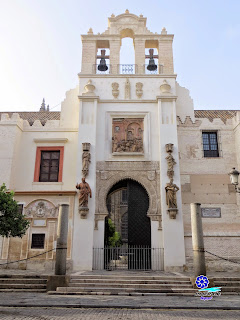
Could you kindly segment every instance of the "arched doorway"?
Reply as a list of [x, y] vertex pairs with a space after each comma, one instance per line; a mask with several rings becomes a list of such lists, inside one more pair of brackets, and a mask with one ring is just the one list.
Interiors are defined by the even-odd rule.
[[149, 199], [146, 191], [141, 184], [133, 180], [125, 179], [115, 184], [109, 191], [107, 197], [107, 201], [108, 215], [105, 220], [105, 249], [105, 268], [108, 268], [110, 263], [111, 265], [118, 269], [151, 269], [151, 226], [149, 217], [146, 215], [149, 207]]

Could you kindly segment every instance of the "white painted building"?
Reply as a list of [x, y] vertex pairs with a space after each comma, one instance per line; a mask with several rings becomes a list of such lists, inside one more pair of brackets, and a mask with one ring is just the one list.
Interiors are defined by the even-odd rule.
[[[110, 215], [125, 242], [125, 247], [142, 246], [151, 250], [150, 269], [181, 270], [191, 267], [191, 249], [190, 202], [202, 203], [205, 245], [208, 250], [225, 257], [227, 251], [234, 260], [240, 256], [236, 243], [240, 240], [240, 223], [239, 198], [230, 182], [227, 174], [232, 167], [240, 168], [240, 111], [194, 111], [193, 102], [187, 89], [180, 86], [176, 81], [177, 76], [174, 72], [172, 46], [173, 37], [163, 28], [161, 34], [151, 33], [146, 26], [146, 18], [126, 12], [118, 16], [112, 15], [108, 20], [108, 28], [103, 34], [93, 34], [91, 29], [82, 38], [82, 69], [79, 75], [79, 86], [67, 92], [59, 113], [42, 110], [38, 112], [1, 113], [0, 130], [0, 183], [5, 182], [8, 188], [15, 191], [15, 197], [22, 206], [23, 212], [32, 223], [23, 239], [0, 239], [0, 262], [19, 260], [50, 251], [38, 257], [10, 265], [15, 268], [39, 268], [49, 270], [53, 268], [55, 256], [54, 248], [56, 236], [58, 204], [69, 203], [68, 266], [70, 270], [90, 270], [94, 267], [105, 268], [103, 253], [99, 261], [93, 261], [93, 249], [106, 247], [105, 218]], [[88, 212], [79, 211], [78, 198], [75, 186], [83, 178], [82, 165], [83, 143], [89, 143], [91, 159], [86, 177], [93, 196], [88, 199]], [[131, 37], [134, 43], [135, 65], [120, 65], [121, 39]], [[178, 192], [166, 194], [171, 178]], [[222, 269], [221, 263], [212, 261], [207, 268]], [[163, 249], [157, 259], [161, 262], [157, 262], [152, 249]], [[149, 59], [155, 59], [155, 66], [148, 68]], [[166, 144], [172, 144], [173, 152], [167, 152]], [[220, 241], [223, 252], [218, 251]], [[167, 157], [174, 158], [167, 161]]]

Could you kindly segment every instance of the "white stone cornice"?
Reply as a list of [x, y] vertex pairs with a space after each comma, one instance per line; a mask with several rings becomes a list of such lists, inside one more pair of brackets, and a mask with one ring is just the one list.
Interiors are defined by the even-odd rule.
[[146, 74], [84, 74], [80, 72], [78, 75], [79, 78], [127, 78], [125, 77], [134, 78], [140, 78], [138, 79], [145, 78], [150, 78], [148, 79], [155, 78], [172, 78], [176, 79], [177, 78], [177, 74], [156, 74], [152, 75]]
[[68, 139], [66, 138], [42, 138], [38, 139], [34, 139], [32, 140], [36, 143], [64, 143], [68, 142]]

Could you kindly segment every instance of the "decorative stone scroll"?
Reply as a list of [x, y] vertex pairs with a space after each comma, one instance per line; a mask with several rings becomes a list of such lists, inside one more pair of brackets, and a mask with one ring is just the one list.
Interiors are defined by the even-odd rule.
[[58, 212], [57, 207], [54, 206], [51, 202], [44, 200], [38, 200], [31, 202], [26, 208], [25, 213], [26, 211], [26, 217], [29, 218], [57, 218]]
[[143, 89], [142, 91], [143, 85], [143, 83], [139, 82], [137, 82], [136, 85], [136, 94], [138, 98], [141, 98], [143, 94]]
[[170, 143], [165, 145], [168, 155], [166, 158], [168, 166], [167, 175], [169, 177], [170, 181], [171, 182], [167, 183], [165, 188], [166, 192], [166, 203], [168, 207], [168, 211], [170, 219], [176, 219], [176, 215], [178, 211], [177, 206], [176, 192], [179, 190], [179, 187], [175, 184], [173, 182], [174, 171], [173, 168], [176, 163], [175, 160], [172, 155], [173, 149], [173, 144]]
[[81, 218], [86, 218], [87, 215], [89, 211], [88, 204], [88, 195], [89, 197], [89, 194], [91, 199], [92, 195], [91, 189], [88, 183], [86, 182], [84, 176], [81, 183], [76, 185], [76, 188], [79, 189], [79, 212], [81, 216]]
[[138, 153], [143, 153], [143, 118], [138, 119], [128, 118], [117, 118], [113, 119], [112, 128], [112, 152], [123, 153], [123, 152]]
[[114, 98], [117, 98], [119, 95], [119, 84], [117, 82], [113, 82], [112, 85], [112, 94]]
[[82, 158], [82, 174], [85, 179], [89, 172], [89, 165], [91, 161], [90, 162], [91, 157], [90, 150], [90, 143], [82, 143], [82, 151], [83, 149]]

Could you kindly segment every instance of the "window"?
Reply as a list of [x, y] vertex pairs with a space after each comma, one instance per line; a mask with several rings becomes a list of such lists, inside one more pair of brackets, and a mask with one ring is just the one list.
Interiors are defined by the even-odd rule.
[[37, 147], [36, 158], [34, 178], [34, 182], [62, 182], [62, 178], [63, 160], [64, 147]]
[[23, 212], [23, 206], [25, 205], [21, 204], [18, 203], [18, 213], [22, 214]]
[[203, 141], [203, 145], [204, 157], [219, 157], [218, 144], [217, 136], [217, 132], [203, 132], [202, 135]]
[[57, 182], [58, 180], [59, 166], [60, 155], [60, 151], [42, 151], [41, 154], [41, 160], [40, 169], [39, 182]]
[[31, 248], [34, 249], [44, 249], [45, 235], [46, 234], [32, 234], [32, 241]]

